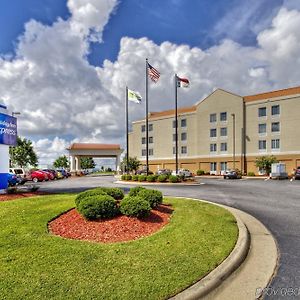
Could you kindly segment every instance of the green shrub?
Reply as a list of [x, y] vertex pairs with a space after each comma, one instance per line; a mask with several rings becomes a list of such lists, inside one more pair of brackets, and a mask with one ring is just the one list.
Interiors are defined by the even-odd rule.
[[147, 177], [146, 175], [139, 175], [138, 181], [141, 182], [146, 181]]
[[99, 188], [101, 189], [106, 193], [112, 197], [116, 200], [122, 200], [124, 197], [124, 193], [122, 189], [118, 188]]
[[162, 182], [166, 182], [167, 178], [168, 180], [168, 175], [159, 175], [157, 179], [157, 181]]
[[121, 175], [121, 180], [126, 180], [126, 174], [122, 174], [124, 175]]
[[121, 203], [120, 206], [120, 210], [122, 214], [133, 217], [141, 218], [149, 215], [151, 210], [151, 207], [148, 201], [145, 200], [140, 197], [131, 197], [127, 196]]
[[138, 181], [139, 175], [133, 175], [132, 178], [133, 181]]
[[147, 181], [150, 182], [155, 182], [156, 178], [156, 176], [154, 175], [148, 175], [147, 177]]
[[75, 204], [78, 209], [79, 204], [81, 201], [83, 199], [100, 195], [107, 195], [107, 193], [101, 188], [95, 188], [97, 189], [93, 189], [89, 190], [79, 193], [75, 199]]
[[248, 172], [248, 174], [246, 175], [253, 177], [251, 176], [255, 176], [255, 173], [253, 172]]
[[133, 197], [137, 196], [138, 194], [141, 190], [145, 190], [145, 188], [141, 186], [139, 186], [131, 188], [128, 194], [128, 196]]
[[172, 183], [177, 183], [179, 180], [177, 176], [176, 175], [173, 175], [169, 176], [169, 181]]
[[114, 217], [118, 212], [118, 208], [114, 198], [108, 195], [94, 195], [96, 196], [92, 197], [83, 198], [80, 202], [77, 209], [78, 209], [79, 213], [84, 216], [85, 219], [90, 220], [102, 219]]
[[130, 174], [126, 175], [126, 177], [125, 177], [127, 181], [130, 181], [132, 179], [132, 175], [128, 175]]
[[206, 174], [205, 173], [205, 171], [200, 169], [199, 170], [198, 169], [196, 173], [198, 177], [199, 176]]
[[162, 192], [156, 190], [144, 189], [146, 190], [142, 190], [138, 193], [138, 197], [139, 197], [149, 202], [149, 203], [152, 209], [153, 208], [157, 206], [162, 203], [163, 199], [163, 197]]

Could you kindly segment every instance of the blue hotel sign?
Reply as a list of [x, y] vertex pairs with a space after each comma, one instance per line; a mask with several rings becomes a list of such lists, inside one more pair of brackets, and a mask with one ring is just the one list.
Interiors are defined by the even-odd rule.
[[17, 119], [14, 117], [4, 114], [0, 113], [0, 144], [12, 146], [15, 146], [17, 141]]

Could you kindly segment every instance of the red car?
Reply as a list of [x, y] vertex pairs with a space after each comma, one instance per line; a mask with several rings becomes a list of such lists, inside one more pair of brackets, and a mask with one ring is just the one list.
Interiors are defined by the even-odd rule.
[[44, 170], [42, 171], [40, 171], [46, 174], [49, 180], [54, 180], [55, 178], [54, 174], [48, 171]]
[[35, 182], [48, 180], [48, 178], [47, 174], [41, 171], [33, 171], [29, 173], [29, 176], [32, 181]]

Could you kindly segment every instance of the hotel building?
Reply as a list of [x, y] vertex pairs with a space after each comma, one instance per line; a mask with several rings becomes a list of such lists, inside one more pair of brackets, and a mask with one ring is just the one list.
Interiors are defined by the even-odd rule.
[[[240, 96], [224, 90], [218, 89], [201, 101], [192, 106], [178, 109], [178, 140], [179, 168], [185, 168], [195, 172], [199, 169], [215, 174], [220, 174], [226, 169], [238, 168], [244, 173], [253, 172], [259, 175], [259, 171], [255, 164], [255, 159], [261, 156], [274, 155], [281, 162], [286, 164], [287, 173], [291, 173], [293, 169], [300, 165], [300, 135], [295, 132], [300, 128], [300, 87], [295, 87], [282, 90], [247, 96]], [[149, 113], [149, 168], [153, 171], [165, 168], [175, 170], [175, 110]], [[132, 131], [129, 135], [129, 155], [137, 158], [144, 163], [146, 159], [146, 128], [144, 119], [132, 123]]]

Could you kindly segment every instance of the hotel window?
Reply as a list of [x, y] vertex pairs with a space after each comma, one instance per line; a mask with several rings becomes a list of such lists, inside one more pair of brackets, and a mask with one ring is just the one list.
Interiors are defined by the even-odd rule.
[[210, 152], [216, 152], [217, 150], [217, 145], [215, 142], [214, 144], [210, 144]]
[[146, 152], [147, 154], [146, 150], [147, 149], [142, 149], [142, 156], [146, 156]]
[[221, 161], [220, 166], [221, 171], [226, 171], [227, 169], [227, 162], [222, 162]]
[[215, 123], [217, 121], [217, 117], [216, 113], [212, 113], [214, 114], [210, 114], [210, 123]]
[[271, 108], [271, 112], [272, 116], [276, 115], [280, 115], [280, 106], [278, 105], [273, 105]]
[[175, 156], [176, 152], [176, 147], [173, 147], [173, 153]]
[[227, 112], [221, 112], [220, 115], [220, 121], [224, 121], [222, 122], [227, 121]]
[[182, 119], [181, 122], [181, 127], [186, 127], [187, 125], [187, 120], [186, 119]]
[[177, 121], [173, 120], [173, 128], [176, 128], [176, 122]]
[[267, 112], [266, 107], [261, 107], [259, 108], [258, 109], [258, 116], [260, 117], [264, 117], [268, 114], [266, 114]]
[[266, 150], [266, 140], [259, 140], [258, 145], [259, 150]]
[[271, 148], [274, 149], [280, 149], [280, 140], [278, 139], [272, 139], [271, 142]]
[[280, 132], [280, 122], [272, 122], [271, 127], [271, 131], [274, 132]]
[[226, 137], [227, 135], [227, 127], [222, 127], [224, 128], [220, 128], [220, 136], [222, 137]]
[[210, 137], [217, 137], [217, 129], [213, 128], [214, 129], [210, 129]]
[[186, 146], [182, 146], [181, 149], [181, 154], [187, 154], [187, 147]]
[[258, 126], [258, 130], [259, 134], [263, 134], [266, 133], [267, 126], [266, 123], [262, 123], [264, 124], [259, 124]]
[[186, 141], [187, 139], [187, 134], [188, 133], [184, 132], [182, 133], [181, 134], [181, 141]]
[[148, 127], [149, 131], [153, 131], [153, 124], [149, 124]]
[[153, 137], [149, 137], [149, 142], [150, 144], [153, 143]]
[[225, 152], [227, 151], [227, 143], [221, 143], [221, 147], [220, 151]]
[[176, 134], [173, 134], [173, 142], [176, 142]]
[[141, 132], [145, 132], [146, 130], [146, 125], [142, 125], [141, 128]]
[[217, 169], [217, 163], [216, 162], [212, 162], [211, 164], [210, 162], [210, 171], [216, 171]]
[[149, 149], [149, 156], [153, 156], [153, 149]]
[[146, 138], [144, 137], [142, 137], [142, 144], [146, 144]]

